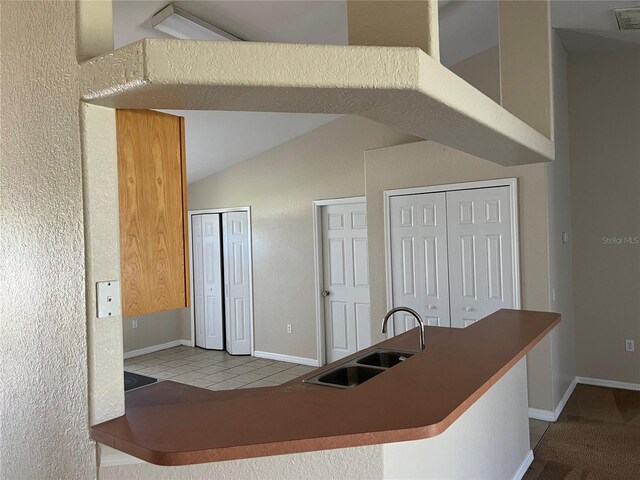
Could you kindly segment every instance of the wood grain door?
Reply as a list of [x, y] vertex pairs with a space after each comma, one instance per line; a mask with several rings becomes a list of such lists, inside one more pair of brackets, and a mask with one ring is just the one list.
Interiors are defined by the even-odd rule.
[[118, 154], [119, 207], [120, 213], [120, 249], [123, 315], [126, 317], [189, 306], [188, 231], [187, 224], [184, 134], [184, 118], [147, 110], [117, 110], [116, 115]]

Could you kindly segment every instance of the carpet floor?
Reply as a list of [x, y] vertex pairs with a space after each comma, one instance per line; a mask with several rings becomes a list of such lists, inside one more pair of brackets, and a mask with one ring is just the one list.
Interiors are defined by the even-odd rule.
[[526, 480], [640, 480], [640, 392], [583, 385], [578, 385], [557, 422], [551, 424], [540, 441], [534, 452], [534, 460], [524, 478]]

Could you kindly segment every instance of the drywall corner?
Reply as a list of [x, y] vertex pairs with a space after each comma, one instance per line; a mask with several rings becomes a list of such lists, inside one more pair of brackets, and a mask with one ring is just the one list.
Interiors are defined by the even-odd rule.
[[122, 317], [118, 315], [106, 318], [97, 318], [96, 307], [96, 282], [120, 279], [117, 153], [115, 118], [115, 110], [87, 104], [81, 104], [81, 120], [86, 262], [86, 278], [89, 382], [89, 419], [91, 424], [99, 423], [124, 414], [124, 401]]

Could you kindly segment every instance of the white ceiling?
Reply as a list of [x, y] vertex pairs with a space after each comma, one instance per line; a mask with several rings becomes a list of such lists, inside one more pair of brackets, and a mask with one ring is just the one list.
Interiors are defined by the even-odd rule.
[[187, 175], [188, 183], [192, 183], [295, 138], [337, 118], [337, 115], [290, 113], [239, 112], [221, 111], [198, 111], [164, 110], [168, 113], [185, 116], [187, 167]]
[[[225, 0], [190, 0], [174, 2], [179, 6], [211, 23], [249, 41], [324, 44], [348, 44], [346, 4], [345, 0]], [[337, 115], [294, 114], [280, 113], [183, 111], [178, 113], [185, 116], [187, 126], [188, 182], [191, 183], [288, 141], [335, 119]], [[640, 44], [640, 31], [619, 32], [612, 9], [639, 5], [640, 1], [553, 0], [551, 11], [552, 26], [560, 31], [562, 40], [569, 51], [611, 50]], [[498, 44], [498, 3], [494, 0], [440, 0], [440, 46], [442, 64], [449, 66]], [[116, 0], [113, 7], [115, 47], [119, 47], [146, 37], [168, 38], [168, 36], [151, 28], [150, 17], [169, 4], [170, 0]]]

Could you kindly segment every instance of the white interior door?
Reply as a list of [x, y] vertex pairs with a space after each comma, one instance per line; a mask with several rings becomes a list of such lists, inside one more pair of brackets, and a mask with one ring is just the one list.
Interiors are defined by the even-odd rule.
[[194, 308], [196, 335], [195, 336], [196, 346], [209, 349], [224, 349], [223, 327], [221, 253], [220, 232], [220, 214], [192, 215], [192, 226], [194, 290]]
[[227, 349], [229, 353], [236, 355], [251, 354], [251, 310], [252, 312], [250, 281], [248, 212], [229, 212], [222, 214], [223, 234], [225, 265], [225, 310]]
[[[450, 326], [448, 279], [446, 197], [444, 192], [396, 196], [390, 197], [390, 221], [393, 306], [405, 306], [416, 310], [428, 325], [437, 326]], [[398, 334], [414, 328], [418, 323], [409, 314], [399, 313], [394, 316], [394, 325], [392, 333]]]
[[353, 203], [322, 206], [323, 263], [325, 339], [327, 361], [332, 362], [371, 345], [367, 232], [366, 203]]
[[451, 325], [455, 327], [465, 327], [501, 308], [514, 308], [512, 223], [509, 186], [447, 192], [447, 206], [451, 317]]

